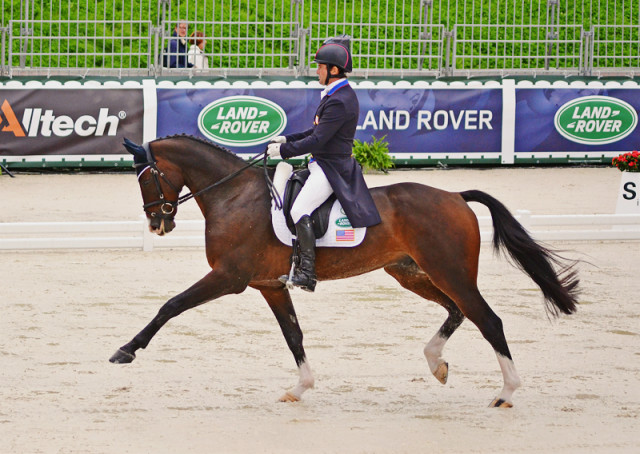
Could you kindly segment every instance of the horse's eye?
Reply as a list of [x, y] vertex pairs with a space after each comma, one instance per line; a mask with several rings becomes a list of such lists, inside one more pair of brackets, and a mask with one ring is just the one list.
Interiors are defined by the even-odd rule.
[[150, 184], [150, 180], [145, 180], [140, 183], [144, 186], [146, 186]]

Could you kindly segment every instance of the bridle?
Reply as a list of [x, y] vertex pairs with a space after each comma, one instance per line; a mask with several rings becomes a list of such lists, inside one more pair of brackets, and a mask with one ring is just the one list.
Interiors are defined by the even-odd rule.
[[[180, 203], [179, 199], [175, 201], [166, 200], [161, 182], [162, 179], [177, 195], [179, 191], [175, 186], [157, 166], [157, 162], [155, 160], [151, 160], [144, 163], [134, 164], [135, 168], [144, 167], [138, 174], [138, 180], [148, 169], [152, 177], [158, 194], [159, 200], [147, 203], [143, 205], [143, 211], [153, 218], [158, 218], [162, 220], [172, 220], [177, 208]], [[151, 211], [150, 208], [160, 205], [160, 212]]]
[[[157, 163], [147, 143], [142, 145], [146, 153], [147, 162], [135, 163], [134, 168], [143, 168], [137, 173], [138, 179], [146, 172], [148, 168], [152, 176], [158, 195], [159, 199], [155, 201], [144, 204], [143, 207], [144, 212], [152, 218], [158, 218], [162, 220], [173, 220], [178, 206], [185, 202], [226, 182], [234, 178], [247, 169], [257, 164], [260, 158], [262, 158], [265, 177], [268, 187], [276, 206], [281, 207], [282, 203], [281, 199], [274, 187], [272, 181], [268, 175], [266, 162], [267, 158], [266, 150], [252, 157], [243, 167], [236, 171], [209, 185], [195, 193], [189, 192], [189, 193], [179, 197], [174, 201], [166, 199], [162, 186], [161, 181], [164, 181], [177, 195], [181, 191], [169, 180], [162, 170], [158, 168]], [[160, 212], [151, 211], [150, 208], [160, 205]]]

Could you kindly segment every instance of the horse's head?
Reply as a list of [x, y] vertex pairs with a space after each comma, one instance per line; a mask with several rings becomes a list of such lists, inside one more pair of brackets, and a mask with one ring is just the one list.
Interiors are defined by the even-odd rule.
[[134, 156], [134, 164], [143, 199], [143, 207], [149, 222], [150, 231], [161, 236], [172, 231], [175, 227], [174, 219], [177, 212], [180, 192], [184, 183], [180, 171], [174, 166], [156, 159], [153, 155], [148, 144], [141, 146], [134, 143], [125, 138], [124, 147]]

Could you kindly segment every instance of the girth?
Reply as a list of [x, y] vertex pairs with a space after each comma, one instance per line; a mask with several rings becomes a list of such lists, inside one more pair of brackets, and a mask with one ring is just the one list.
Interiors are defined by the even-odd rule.
[[[302, 169], [293, 172], [286, 185], [283, 201], [283, 208], [287, 226], [291, 233], [295, 236], [296, 232], [295, 225], [291, 217], [290, 211], [293, 204], [310, 174], [309, 169]], [[316, 239], [321, 238], [327, 231], [331, 209], [336, 198], [335, 194], [332, 194], [326, 201], [311, 214], [314, 234]]]

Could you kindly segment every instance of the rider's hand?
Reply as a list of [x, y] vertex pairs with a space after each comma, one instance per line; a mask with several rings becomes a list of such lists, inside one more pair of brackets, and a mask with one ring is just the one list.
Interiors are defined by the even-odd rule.
[[277, 136], [273, 138], [272, 138], [270, 142], [271, 143], [278, 143], [283, 144], [281, 143], [286, 143], [286, 137], [284, 136]]
[[267, 156], [272, 159], [281, 158], [280, 151], [281, 143], [272, 143], [268, 145], [267, 150]]

